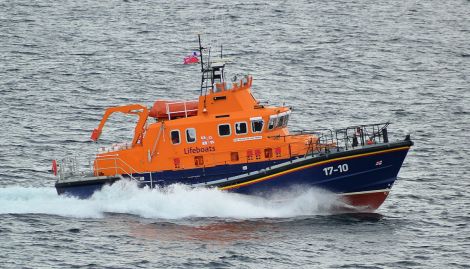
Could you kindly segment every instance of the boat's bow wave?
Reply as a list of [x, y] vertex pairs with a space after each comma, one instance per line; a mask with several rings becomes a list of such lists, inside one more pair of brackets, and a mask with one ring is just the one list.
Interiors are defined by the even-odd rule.
[[309, 188], [298, 188], [274, 194], [266, 198], [230, 193], [215, 189], [201, 188], [191, 188], [187, 186], [177, 184], [162, 188], [139, 188], [135, 182], [121, 180], [97, 192], [89, 199], [84, 200], [66, 196], [57, 196], [55, 189], [44, 187], [40, 188], [15, 186], [0, 188], [0, 214], [46, 214], [84, 218], [97, 218], [102, 217], [107, 213], [120, 213], [136, 215], [147, 218], [170, 219], [177, 219], [195, 217], [212, 217], [241, 219], [264, 218], [283, 218], [307, 215], [329, 214], [341, 204], [334, 194], [317, 189]]

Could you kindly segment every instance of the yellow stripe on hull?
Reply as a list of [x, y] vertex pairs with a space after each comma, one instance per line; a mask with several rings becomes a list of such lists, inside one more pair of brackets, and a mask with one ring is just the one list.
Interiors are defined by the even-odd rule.
[[218, 188], [221, 190], [226, 190], [233, 189], [249, 185], [267, 180], [273, 178], [286, 174], [287, 174], [304, 169], [329, 163], [344, 160], [352, 159], [367, 156], [375, 155], [384, 153], [405, 150], [407, 150], [411, 147], [407, 146], [405, 147], [399, 147], [399, 148], [383, 150], [375, 152], [366, 153], [350, 156], [341, 157], [314, 163], [299, 167], [294, 168], [263, 177], [253, 180], [245, 182]]

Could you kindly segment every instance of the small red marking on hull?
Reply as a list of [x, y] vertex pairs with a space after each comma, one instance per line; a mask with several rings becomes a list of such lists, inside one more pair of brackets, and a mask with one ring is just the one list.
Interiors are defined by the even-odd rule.
[[346, 194], [342, 196], [342, 200], [347, 204], [352, 206], [357, 209], [361, 211], [373, 211], [377, 209], [385, 200], [388, 197], [389, 191], [379, 191], [377, 192], [357, 194], [349, 194], [351, 195]]

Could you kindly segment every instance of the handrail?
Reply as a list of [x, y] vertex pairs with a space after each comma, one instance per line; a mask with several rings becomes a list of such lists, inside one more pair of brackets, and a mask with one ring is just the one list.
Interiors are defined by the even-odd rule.
[[[132, 175], [140, 173], [129, 164], [120, 158], [118, 154], [110, 154], [108, 155], [102, 155], [100, 159], [95, 159], [92, 166], [89, 158], [89, 167], [81, 170], [78, 165], [77, 156], [67, 157], [59, 161], [59, 181], [63, 180], [67, 177], [72, 176], [99, 176], [99, 172], [106, 170], [114, 169], [115, 173], [114, 176], [118, 175], [125, 174], [133, 180], [138, 180]], [[100, 167], [99, 164], [100, 161], [114, 161], [114, 166]]]
[[[333, 145], [338, 151], [342, 148], [347, 149], [379, 143], [388, 143], [388, 133], [387, 128], [390, 124], [390, 122], [385, 122], [383, 123], [378, 123], [363, 125], [356, 125], [334, 130], [325, 128], [321, 129], [292, 131], [291, 134], [287, 135], [268, 136], [268, 138], [272, 138], [293, 137], [301, 135], [314, 135], [318, 138], [317, 143], [317, 148], [319, 151], [324, 150], [324, 151], [329, 150]], [[309, 151], [310, 147], [306, 150]]]
[[[198, 111], [198, 109], [187, 109], [187, 104], [194, 101], [180, 101], [178, 102], [166, 103], [166, 113], [168, 116], [168, 120], [171, 120], [171, 115], [184, 112], [186, 119], [188, 116], [188, 112], [191, 112]], [[170, 105], [176, 105], [179, 104], [183, 104], [184, 108], [184, 110], [176, 111], [171, 111], [170, 109]]]
[[[132, 179], [136, 179], [131, 175], [139, 172], [130, 165], [120, 158], [116, 157], [113, 158], [103, 158], [95, 159], [95, 167], [93, 172], [98, 174], [99, 176], [99, 171], [108, 170], [114, 168], [115, 170], [115, 175], [118, 175], [118, 169], [123, 172]], [[112, 167], [102, 167], [104, 168], [99, 167], [98, 162], [101, 161], [114, 161], [116, 166]], [[118, 162], [120, 162], [126, 166], [128, 170], [124, 169], [120, 164], [118, 167]]]

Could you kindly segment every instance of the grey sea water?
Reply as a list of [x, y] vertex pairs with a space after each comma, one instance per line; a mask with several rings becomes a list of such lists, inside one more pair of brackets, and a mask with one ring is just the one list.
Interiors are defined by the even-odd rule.
[[[469, 268], [470, 260], [470, 175], [470, 0], [388, 1], [169, 1], [12, 1], [2, 0], [0, 4], [0, 268], [370, 268]], [[191, 190], [178, 186], [165, 190], [140, 190], [125, 182], [107, 188], [90, 200], [57, 197], [53, 187], [54, 178], [49, 171], [52, 159], [72, 154], [92, 155], [97, 147], [89, 141], [90, 133], [97, 125], [106, 107], [131, 103], [151, 104], [157, 99], [193, 99], [198, 97], [199, 67], [182, 65], [182, 58], [197, 47], [197, 32], [202, 32], [204, 41], [216, 47], [223, 43], [224, 52], [234, 60], [227, 68], [230, 76], [246, 73], [254, 75], [254, 96], [273, 104], [286, 104], [294, 107], [290, 128], [337, 128], [355, 124], [391, 121], [393, 138], [402, 139], [408, 132], [415, 142], [388, 199], [375, 214], [334, 215], [324, 210], [332, 201], [326, 194], [313, 189], [291, 194], [292, 200], [282, 204], [210, 190]], [[130, 139], [134, 119], [118, 116], [109, 122], [103, 135], [103, 144]]]

